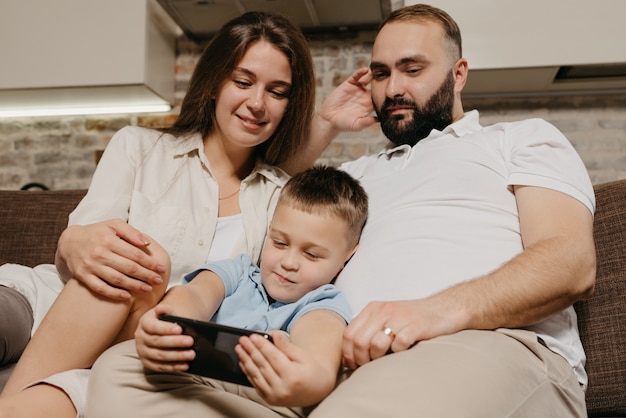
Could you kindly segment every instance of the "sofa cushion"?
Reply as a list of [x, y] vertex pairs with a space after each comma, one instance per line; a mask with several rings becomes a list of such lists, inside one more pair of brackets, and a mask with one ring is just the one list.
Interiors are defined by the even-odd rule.
[[575, 307], [578, 313], [581, 337], [587, 356], [586, 368], [589, 376], [589, 386], [587, 392], [587, 406], [590, 416], [626, 416], [626, 298], [626, 252], [626, 181], [616, 181], [595, 186], [597, 206], [594, 223], [594, 233], [597, 255], [597, 281], [594, 295], [588, 300], [576, 303]]
[[59, 236], [67, 224], [69, 214], [85, 194], [87, 190], [28, 191], [12, 191], [0, 190], [0, 230], [4, 234], [0, 239], [0, 264], [7, 263], [17, 263], [30, 266], [46, 263], [53, 263], [57, 240]]

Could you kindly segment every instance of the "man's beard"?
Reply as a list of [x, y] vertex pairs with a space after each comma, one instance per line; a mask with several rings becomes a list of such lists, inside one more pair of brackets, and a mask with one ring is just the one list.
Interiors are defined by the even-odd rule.
[[[415, 102], [402, 98], [391, 98], [387, 97], [381, 108], [374, 105], [383, 132], [390, 141], [397, 145], [407, 144], [413, 146], [422, 139], [428, 136], [433, 129], [442, 130], [452, 123], [452, 112], [454, 104], [454, 78], [451, 71], [439, 88], [430, 98], [423, 107], [419, 107]], [[391, 115], [388, 110], [392, 106], [400, 106], [411, 107], [413, 110], [411, 115]]]

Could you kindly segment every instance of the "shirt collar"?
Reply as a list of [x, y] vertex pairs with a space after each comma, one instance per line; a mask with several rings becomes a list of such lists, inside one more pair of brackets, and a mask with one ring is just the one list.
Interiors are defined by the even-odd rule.
[[[196, 154], [209, 168], [210, 173], [210, 165], [204, 154], [204, 146], [202, 137], [200, 133], [194, 133], [184, 136], [182, 136], [174, 141], [174, 148], [173, 153], [174, 157], [178, 157], [191, 154]], [[266, 163], [259, 158], [257, 158], [254, 169], [247, 178], [247, 181], [250, 181], [258, 175], [262, 176], [271, 182], [282, 186], [285, 182], [286, 174], [279, 168]]]
[[174, 156], [178, 157], [186, 155], [196, 150], [200, 155], [203, 150], [203, 142], [202, 137], [200, 133], [196, 132], [196, 133], [189, 134], [182, 136], [178, 138], [173, 141], [174, 147]]
[[464, 136], [470, 134], [474, 133], [482, 129], [482, 127], [479, 122], [479, 114], [477, 110], [472, 110], [467, 112], [466, 112], [462, 118], [445, 128], [440, 135], [440, 136], [446, 133], [452, 132], [459, 138]]
[[278, 167], [266, 163], [259, 159], [258, 158], [252, 173], [246, 178], [252, 180], [256, 176], [263, 176], [269, 181], [280, 186], [284, 185], [288, 176], [283, 170]]
[[[431, 132], [428, 137], [421, 140], [418, 144], [424, 142], [430, 142], [446, 135], [451, 134], [458, 138], [478, 131], [482, 128], [479, 122], [479, 114], [477, 110], [470, 110], [472, 111], [465, 112], [463, 117], [449, 125], [441, 131], [434, 129]], [[408, 145], [402, 145], [396, 146], [391, 142], [377, 154], [378, 156], [387, 155], [389, 156], [397, 152], [408, 152], [412, 148]]]

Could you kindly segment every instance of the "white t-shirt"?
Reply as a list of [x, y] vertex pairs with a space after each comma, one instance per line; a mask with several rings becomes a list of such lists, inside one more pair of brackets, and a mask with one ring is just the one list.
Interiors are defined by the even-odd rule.
[[[583, 162], [565, 137], [552, 125], [538, 119], [480, 127], [477, 112], [473, 110], [441, 132], [436, 131], [413, 147], [403, 146], [383, 150], [377, 155], [364, 157], [341, 166], [359, 180], [369, 195], [369, 215], [356, 253], [335, 282], [345, 292], [353, 312], [357, 313], [373, 300], [402, 300], [424, 298], [458, 283], [476, 278], [495, 270], [522, 251], [518, 213], [512, 185], [540, 186], [560, 191], [581, 201], [593, 213], [595, 206], [593, 189]], [[581, 382], [585, 384], [584, 353], [578, 334], [574, 309], [570, 308], [529, 329], [536, 331], [554, 351], [564, 356], [575, 370]]]
[[215, 243], [216, 241], [220, 245], [212, 245], [206, 263], [214, 262], [220, 260], [231, 258], [233, 253], [237, 247], [237, 243], [240, 242], [244, 234], [244, 228], [241, 214], [236, 214], [230, 216], [218, 217], [214, 238]]

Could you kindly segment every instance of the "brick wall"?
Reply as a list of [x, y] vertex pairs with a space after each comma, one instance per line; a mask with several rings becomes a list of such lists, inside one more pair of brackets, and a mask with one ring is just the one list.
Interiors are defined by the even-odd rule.
[[[41, 183], [52, 189], [87, 188], [95, 166], [95, 154], [105, 147], [113, 133], [127, 124], [152, 127], [171, 124], [177, 110], [176, 106], [171, 113], [166, 114], [39, 118], [0, 119], [0, 189], [18, 189], [30, 182]], [[483, 124], [524, 119], [530, 117], [541, 117], [556, 125], [571, 141], [582, 157], [595, 184], [626, 177], [626, 94], [553, 97], [535, 97], [531, 99], [487, 99], [464, 101], [465, 109], [480, 109]], [[317, 99], [319, 104], [333, 88], [359, 67], [367, 65], [370, 56], [373, 34], [363, 33], [358, 38], [341, 40], [313, 41], [311, 43], [317, 77]], [[320, 162], [335, 164], [377, 151], [385, 141], [377, 126], [363, 132], [344, 134], [336, 138], [320, 158]], [[184, 94], [190, 74], [201, 51], [201, 47], [181, 37], [178, 43], [178, 52], [176, 74], [176, 99], [179, 104]]]

